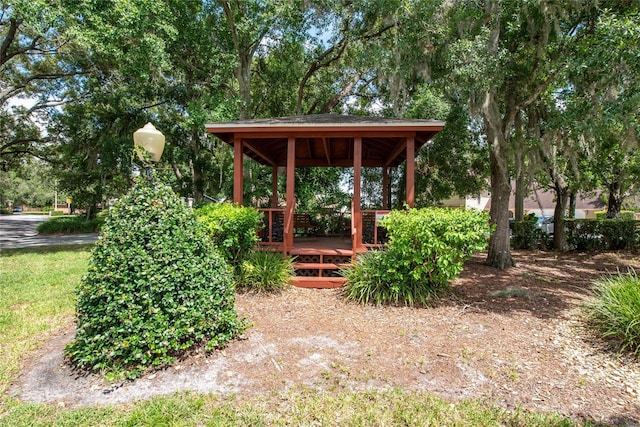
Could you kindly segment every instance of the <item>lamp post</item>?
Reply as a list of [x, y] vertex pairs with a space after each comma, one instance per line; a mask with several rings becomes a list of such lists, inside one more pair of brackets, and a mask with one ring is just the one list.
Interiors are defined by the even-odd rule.
[[133, 133], [134, 147], [138, 155], [139, 159], [145, 163], [146, 171], [148, 178], [151, 179], [151, 170], [139, 148], [140, 147], [148, 154], [151, 161], [155, 162], [159, 161], [163, 152], [165, 144], [165, 136], [150, 123], [147, 123], [145, 126], [137, 130]]

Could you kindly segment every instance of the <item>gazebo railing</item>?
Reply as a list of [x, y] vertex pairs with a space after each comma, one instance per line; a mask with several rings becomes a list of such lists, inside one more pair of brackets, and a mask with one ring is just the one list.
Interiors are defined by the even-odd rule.
[[272, 247], [281, 250], [284, 245], [284, 215], [285, 209], [281, 208], [261, 208], [257, 211], [264, 213], [264, 228], [258, 233], [259, 239], [258, 246], [267, 247]]
[[[380, 220], [390, 212], [389, 210], [361, 210], [359, 219], [351, 212], [351, 224], [352, 230], [355, 230], [356, 224], [360, 223], [362, 243], [356, 241], [356, 247], [367, 248], [369, 249], [383, 247], [387, 241], [387, 236], [386, 229], [380, 225]], [[264, 228], [258, 232], [259, 240], [258, 245], [265, 249], [271, 249], [279, 251], [283, 251], [291, 248], [286, 248], [286, 239], [285, 208], [262, 208], [258, 209], [264, 216]], [[340, 218], [341, 223], [347, 220], [341, 212], [337, 218]], [[291, 221], [295, 222], [294, 213], [290, 213]], [[294, 233], [296, 229], [294, 225], [293, 229]]]
[[380, 220], [386, 216], [391, 211], [387, 210], [361, 210], [362, 220], [361, 222], [362, 226], [362, 246], [369, 248], [378, 248], [384, 246], [388, 240], [386, 229], [379, 224]]

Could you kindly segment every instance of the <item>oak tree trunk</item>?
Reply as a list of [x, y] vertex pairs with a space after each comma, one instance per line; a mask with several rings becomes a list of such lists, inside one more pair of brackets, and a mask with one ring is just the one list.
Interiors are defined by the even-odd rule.
[[566, 241], [565, 224], [564, 215], [569, 197], [568, 196], [568, 191], [567, 187], [556, 186], [554, 188], [556, 195], [556, 203], [554, 211], [554, 225], [553, 248], [559, 251], [565, 251], [569, 248]]
[[516, 178], [515, 201], [515, 221], [524, 221], [524, 201], [526, 194], [524, 171], [523, 170], [524, 168], [521, 164], [518, 169]]
[[621, 193], [621, 187], [619, 182], [615, 181], [608, 185], [609, 195], [608, 202], [607, 213], [606, 217], [610, 219], [619, 218], [622, 205], [624, 198]]
[[496, 155], [492, 146], [490, 153], [491, 183], [491, 206], [490, 211], [491, 223], [495, 228], [489, 240], [489, 248], [486, 263], [499, 269], [504, 269], [515, 265], [510, 252], [509, 225], [508, 211], [511, 188], [505, 156]]
[[577, 195], [575, 191], [572, 191], [569, 195], [569, 206], [567, 214], [567, 218], [571, 219], [575, 219], [576, 206], [577, 202]]

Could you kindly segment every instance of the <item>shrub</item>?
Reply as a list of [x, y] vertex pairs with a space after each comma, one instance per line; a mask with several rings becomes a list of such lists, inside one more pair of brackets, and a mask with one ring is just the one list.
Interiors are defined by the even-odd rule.
[[[631, 220], [635, 220], [635, 212], [633, 211], [623, 210], [619, 212], [619, 218], [615, 218], [617, 219], [629, 221]], [[605, 216], [607, 215], [607, 211], [597, 211], [599, 212], [595, 212], [595, 218], [599, 220], [602, 220], [609, 219]]]
[[239, 287], [258, 292], [268, 292], [281, 290], [289, 286], [290, 280], [294, 274], [293, 267], [293, 262], [291, 258], [283, 258], [282, 254], [263, 251], [254, 251], [242, 262], [240, 270]]
[[347, 279], [344, 289], [345, 298], [363, 303], [390, 304], [426, 304], [435, 293], [444, 288], [462, 271], [464, 260], [468, 259], [473, 253], [484, 249], [487, 245], [490, 230], [487, 214], [483, 212], [455, 209], [437, 209], [432, 208], [404, 211], [392, 211], [381, 223], [387, 229], [389, 241], [384, 251], [368, 253], [361, 257], [351, 266], [343, 270], [343, 274]]
[[346, 283], [343, 289], [343, 294], [346, 300], [356, 301], [362, 304], [392, 304], [397, 305], [402, 304], [410, 306], [417, 304], [427, 304], [429, 300], [436, 296], [440, 288], [431, 284], [427, 281], [413, 281], [409, 283], [399, 281], [395, 276], [394, 260], [387, 251], [375, 250], [361, 254], [350, 266], [342, 269], [342, 274], [346, 279]]
[[65, 216], [63, 217], [55, 217], [39, 224], [36, 229], [41, 234], [66, 234], [99, 232], [105, 220], [100, 219], [87, 220], [82, 216]]
[[242, 331], [243, 326], [234, 309], [234, 287], [230, 269], [209, 241], [202, 225], [198, 223], [195, 216], [167, 186], [141, 181], [113, 206], [103, 228], [102, 234], [92, 252], [89, 269], [77, 290], [76, 322], [77, 330], [75, 339], [66, 349], [67, 358], [78, 367], [96, 371], [103, 370], [135, 377], [148, 367], [158, 367], [172, 363], [177, 357], [195, 346], [204, 345], [209, 349], [222, 346]]
[[637, 248], [640, 241], [640, 222], [634, 220], [608, 219], [600, 220], [586, 219], [566, 220], [567, 234], [567, 241], [570, 246], [576, 250], [585, 251], [630, 249]]
[[609, 340], [622, 351], [629, 351], [640, 358], [640, 281], [635, 271], [630, 269], [628, 274], [621, 274], [606, 276], [597, 281], [593, 292], [594, 300], [585, 307], [589, 324], [604, 339]]
[[516, 249], [532, 249], [538, 246], [538, 244], [543, 234], [541, 230], [535, 227], [536, 223], [536, 219], [535, 216], [533, 220], [517, 221], [513, 221], [510, 225], [513, 233], [511, 242], [513, 247]]
[[196, 211], [198, 219], [205, 227], [215, 245], [228, 263], [235, 267], [239, 267], [245, 258], [255, 247], [258, 240], [257, 230], [262, 227], [263, 215], [257, 210], [250, 207], [243, 207], [226, 203], [209, 204]]

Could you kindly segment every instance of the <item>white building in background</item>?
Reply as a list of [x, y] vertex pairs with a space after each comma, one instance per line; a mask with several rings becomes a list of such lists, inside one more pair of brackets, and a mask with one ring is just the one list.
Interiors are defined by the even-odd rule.
[[469, 209], [488, 210], [488, 205], [491, 199], [490, 192], [485, 190], [475, 195], [471, 195], [464, 198], [458, 196], [454, 196], [450, 198], [443, 200], [442, 204], [447, 207], [455, 207]]
[[[533, 213], [538, 217], [547, 216], [553, 216], [555, 207], [555, 194], [551, 191], [539, 189], [534, 191], [524, 199], [524, 211], [525, 215]], [[478, 194], [468, 196], [464, 198], [456, 196], [450, 198], [442, 201], [443, 206], [470, 209], [476, 209], [489, 211], [491, 204], [491, 193], [486, 190]], [[595, 195], [579, 194], [576, 203], [576, 207], [575, 218], [582, 219], [594, 219], [596, 212], [606, 210], [606, 205], [601, 201], [600, 194]], [[512, 192], [509, 203], [510, 217], [515, 217], [515, 194]]]

